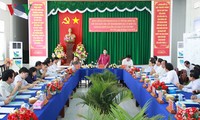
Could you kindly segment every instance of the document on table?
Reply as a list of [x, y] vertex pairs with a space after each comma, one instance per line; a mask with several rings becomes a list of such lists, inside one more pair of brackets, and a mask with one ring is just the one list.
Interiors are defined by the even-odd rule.
[[27, 99], [31, 97], [31, 95], [18, 95], [14, 98], [17, 99]]
[[36, 93], [36, 91], [34, 90], [30, 90], [22, 92], [23, 93], [29, 94]]
[[0, 119], [2, 119], [7, 115], [5, 114], [1, 114], [0, 117]]
[[51, 79], [55, 79], [55, 75], [54, 77], [47, 77], [43, 78], [48, 80]]
[[10, 112], [14, 111], [15, 108], [13, 107], [0, 107], [0, 113], [12, 113]]
[[38, 90], [42, 89], [42, 86], [36, 86], [32, 88], [28, 88], [31, 90]]
[[166, 84], [166, 86], [170, 87], [174, 87], [174, 85], [172, 84]]
[[184, 101], [179, 101], [180, 103], [187, 104], [200, 104], [197, 102], [192, 101], [194, 100], [187, 99]]
[[25, 102], [21, 101], [16, 101], [12, 102], [7, 105], [4, 106], [20, 106]]

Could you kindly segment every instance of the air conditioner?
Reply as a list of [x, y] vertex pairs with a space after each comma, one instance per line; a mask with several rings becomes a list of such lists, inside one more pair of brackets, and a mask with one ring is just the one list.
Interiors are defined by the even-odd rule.
[[13, 63], [11, 67], [14, 71], [18, 72], [19, 70], [23, 65], [23, 51], [22, 53], [23, 49], [23, 45], [22, 42], [17, 42], [13, 41], [9, 43], [9, 56], [12, 61], [12, 63]]

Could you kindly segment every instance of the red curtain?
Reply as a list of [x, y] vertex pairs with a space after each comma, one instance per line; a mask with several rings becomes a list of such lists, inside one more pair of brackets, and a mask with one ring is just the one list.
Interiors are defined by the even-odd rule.
[[59, 21], [60, 37], [60, 43], [64, 48], [65, 52], [66, 50], [66, 42], [64, 41], [64, 37], [67, 33], [68, 35], [68, 29], [71, 28], [72, 30], [72, 34], [75, 34], [76, 37], [75, 42], [74, 51], [75, 49], [77, 44], [81, 42], [82, 44], [82, 14], [77, 12], [76, 13], [72, 13], [66, 12], [64, 13], [59, 13]]

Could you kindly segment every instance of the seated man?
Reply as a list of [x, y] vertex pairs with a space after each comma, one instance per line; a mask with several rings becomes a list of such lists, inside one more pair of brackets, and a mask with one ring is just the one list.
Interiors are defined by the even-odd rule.
[[182, 90], [187, 92], [191, 92], [192, 94], [193, 91], [200, 90], [200, 82], [199, 75], [200, 75], [199, 71], [195, 70], [191, 70], [190, 73], [190, 78], [189, 76], [190, 83], [189, 84], [184, 86], [185, 85], [177, 84], [178, 88]]
[[9, 69], [7, 70], [5, 70], [2, 74], [2, 81], [0, 81], [0, 95], [4, 98], [2, 99], [6, 99], [8, 97], [15, 95], [15, 94], [20, 88], [22, 84], [22, 82], [17, 82], [15, 86], [12, 85], [14, 84], [12, 84], [14, 80], [15, 77], [14, 76], [15, 72], [13, 70]]
[[151, 75], [155, 74], [159, 72], [159, 69], [163, 68], [161, 66], [161, 64], [163, 60], [162, 58], [158, 58], [156, 62], [156, 66], [155, 64], [154, 67], [151, 72], [150, 75]]
[[186, 68], [187, 74], [187, 76], [190, 76], [190, 71], [194, 69], [194, 66], [189, 64], [191, 63], [189, 61], [185, 61], [184, 64]]
[[26, 67], [22, 67], [19, 71], [19, 74], [15, 77], [14, 82], [14, 86], [15, 86], [19, 83], [17, 82], [22, 82], [21, 90], [22, 88], [22, 90], [30, 88], [34, 86], [34, 84], [29, 84], [25, 79], [28, 77], [29, 71]]
[[153, 69], [155, 64], [156, 64], [156, 60], [154, 58], [150, 58], [148, 67], [144, 69], [144, 72], [150, 73]]
[[122, 60], [122, 65], [125, 65], [126, 67], [126, 69], [128, 69], [133, 66], [133, 62], [130, 55], [126, 55], [128, 56], [126, 58]]
[[171, 83], [175, 85], [179, 84], [179, 81], [178, 76], [176, 72], [173, 68], [173, 65], [171, 63], [167, 63], [166, 65], [166, 69], [165, 67], [167, 74], [167, 76], [162, 78], [161, 81], [167, 83]]

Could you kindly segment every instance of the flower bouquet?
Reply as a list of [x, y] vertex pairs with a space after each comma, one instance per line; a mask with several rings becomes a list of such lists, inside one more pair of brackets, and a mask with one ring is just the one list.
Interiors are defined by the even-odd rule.
[[109, 64], [109, 68], [115, 69], [116, 67], [117, 69], [117, 65], [115, 63], [110, 65]]
[[38, 119], [34, 112], [28, 109], [23, 107], [24, 108], [22, 108], [15, 110], [13, 110], [15, 111], [9, 114], [7, 119], [10, 120], [38, 120]]
[[164, 82], [161, 82], [158, 80], [156, 81], [152, 84], [153, 88], [154, 86], [156, 90], [163, 90], [167, 91], [168, 87], [169, 86], [166, 86]]
[[176, 119], [179, 120], [200, 120], [199, 115], [199, 109], [195, 107], [190, 107], [183, 109], [179, 108], [175, 116]]
[[85, 68], [95, 68], [95, 66], [91, 64], [89, 64], [85, 66], [87, 67]]
[[6, 58], [4, 62], [4, 63], [6, 67], [7, 68], [11, 67], [13, 63], [13, 60], [9, 59], [11, 58]]
[[60, 44], [59, 43], [55, 49], [54, 48], [54, 53], [52, 53], [52, 58], [58, 57], [59, 59], [62, 58], [66, 58], [66, 54], [64, 53], [64, 49], [62, 45]]
[[73, 53], [75, 57], [76, 55], [81, 61], [85, 61], [85, 60], [87, 57], [88, 53], [87, 53], [83, 44], [79, 43], [76, 48], [76, 51]]
[[56, 79], [57, 80], [51, 81], [53, 82], [48, 83], [46, 89], [49, 90], [50, 90], [51, 94], [54, 95], [57, 93], [60, 93], [61, 89], [62, 91], [62, 86], [63, 86], [62, 82]]

